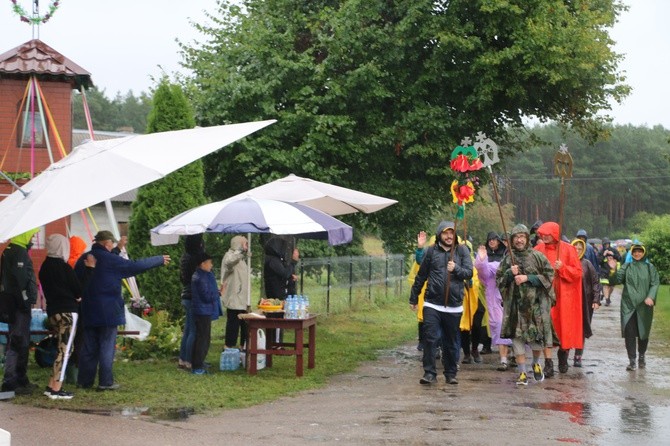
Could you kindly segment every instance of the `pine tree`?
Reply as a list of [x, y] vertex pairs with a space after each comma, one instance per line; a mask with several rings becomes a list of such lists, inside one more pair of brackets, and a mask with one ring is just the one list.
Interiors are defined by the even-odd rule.
[[[168, 311], [172, 318], [176, 318], [182, 315], [180, 294], [181, 290], [178, 267], [183, 250], [182, 243], [158, 248], [150, 244], [150, 229], [170, 218], [186, 210], [205, 203], [204, 189], [204, 178], [202, 161], [198, 160], [172, 173], [164, 178], [139, 189], [137, 199], [133, 204], [129, 227], [129, 239], [128, 248], [131, 258], [140, 258], [160, 254], [169, 254], [173, 261], [168, 267], [153, 269], [143, 274], [139, 280], [141, 292], [155, 309]], [[194, 128], [195, 124], [193, 112], [180, 86], [169, 83], [168, 79], [163, 79], [153, 95], [153, 108], [148, 118], [147, 133]]]

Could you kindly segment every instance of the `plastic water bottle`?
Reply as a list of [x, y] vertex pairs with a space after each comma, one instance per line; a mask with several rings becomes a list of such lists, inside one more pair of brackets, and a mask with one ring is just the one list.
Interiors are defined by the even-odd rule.
[[293, 295], [288, 295], [285, 301], [285, 318], [292, 318], [293, 304]]
[[306, 314], [305, 307], [306, 309], [304, 296], [300, 295], [298, 299], [298, 318], [300, 319], [304, 319], [306, 318]]
[[309, 300], [308, 296], [304, 296], [304, 318], [308, 318], [309, 316]]
[[295, 296], [291, 296], [290, 313], [290, 318], [293, 319], [297, 318], [297, 296], [293, 295]]

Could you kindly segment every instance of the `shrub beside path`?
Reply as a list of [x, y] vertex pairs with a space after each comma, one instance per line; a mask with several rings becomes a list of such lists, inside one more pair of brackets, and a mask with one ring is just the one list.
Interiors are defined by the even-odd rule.
[[437, 385], [423, 386], [418, 382], [422, 372], [419, 353], [413, 344], [383, 352], [378, 360], [364, 364], [354, 372], [336, 377], [324, 388], [245, 409], [229, 410], [213, 416], [197, 415], [182, 421], [161, 421], [146, 417], [105, 416], [35, 408], [0, 402], [0, 426], [12, 433], [12, 445], [58, 444], [79, 445], [246, 445], [269, 444], [425, 445], [436, 444], [509, 445], [527, 444], [530, 438], [535, 446], [570, 443], [587, 445], [666, 444], [670, 436], [670, 426], [666, 421], [670, 415], [670, 370], [669, 347], [652, 338], [647, 356], [647, 370], [625, 371], [627, 360], [619, 325], [618, 293], [610, 307], [601, 307], [594, 317], [594, 336], [587, 341], [582, 368], [570, 367], [569, 371], [540, 383], [530, 382], [527, 387], [516, 388], [516, 371], [496, 372], [497, 354], [485, 355], [483, 364], [462, 365], [457, 386], [447, 385], [441, 375]]

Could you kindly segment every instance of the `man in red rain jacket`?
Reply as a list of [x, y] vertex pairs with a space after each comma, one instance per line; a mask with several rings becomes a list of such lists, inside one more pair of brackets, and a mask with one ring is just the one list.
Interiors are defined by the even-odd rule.
[[[534, 248], [545, 255], [555, 270], [554, 287], [556, 298], [556, 305], [551, 309], [552, 322], [560, 343], [558, 354], [559, 372], [566, 373], [568, 369], [568, 349], [583, 349], [582, 304], [582, 267], [574, 246], [560, 240], [559, 225], [554, 222], [546, 222], [539, 227], [537, 232], [542, 242]], [[547, 375], [547, 368], [545, 364], [545, 377], [554, 374], [552, 369]], [[547, 349], [544, 356], [551, 355], [551, 350]]]

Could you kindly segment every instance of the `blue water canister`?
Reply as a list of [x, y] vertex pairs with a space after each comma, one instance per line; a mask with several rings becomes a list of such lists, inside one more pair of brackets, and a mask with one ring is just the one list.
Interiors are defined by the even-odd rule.
[[240, 363], [240, 353], [239, 349], [235, 348], [229, 348], [224, 350], [221, 354], [220, 359], [220, 371], [234, 371], [239, 369]]

